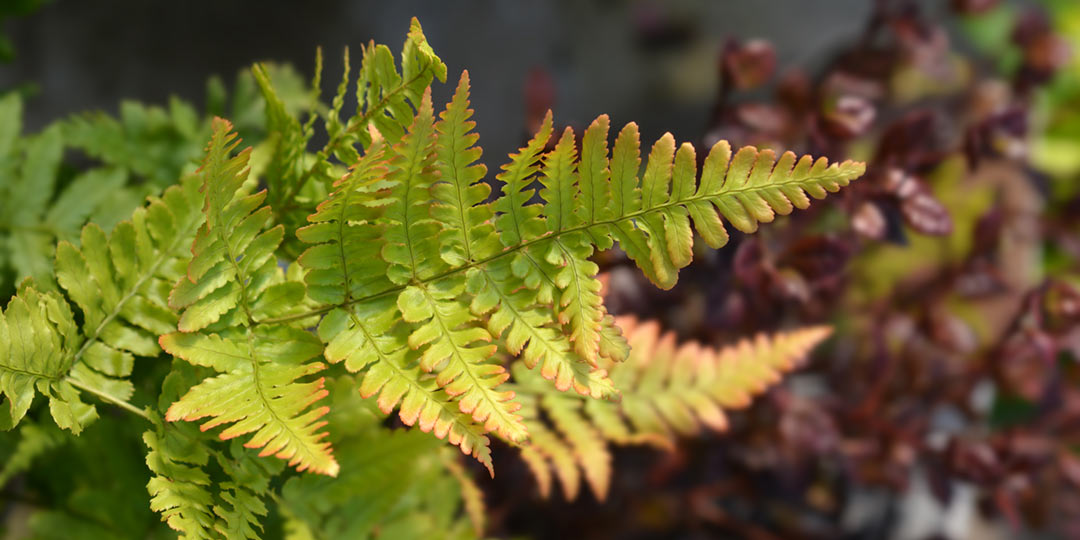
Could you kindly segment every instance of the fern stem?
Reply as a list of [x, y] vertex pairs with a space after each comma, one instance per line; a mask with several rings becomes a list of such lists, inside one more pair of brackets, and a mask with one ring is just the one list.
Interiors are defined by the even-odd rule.
[[[701, 194], [678, 200], [674, 200], [651, 207], [642, 209], [613, 219], [598, 221], [560, 230], [519, 244], [491, 256], [471, 262], [429, 277], [416, 277], [418, 283], [431, 283], [466, 271], [475, 267], [481, 267], [503, 257], [511, 255], [537, 244], [555, 240], [566, 235], [582, 232], [589, 232], [593, 227], [615, 225], [621, 222], [630, 221], [667, 208], [682, 206], [695, 202], [746, 192], [762, 191], [788, 185], [799, 185], [807, 183], [807, 179], [773, 183], [767, 186], [749, 186], [738, 188], [729, 188], [721, 193]], [[253, 324], [281, 324], [324, 314], [338, 307], [344, 307], [357, 303], [362, 303], [404, 290], [409, 284], [394, 286], [379, 292], [346, 301], [340, 304], [328, 305], [307, 312], [257, 321]]]
[[150, 422], [154, 422], [149, 414], [144, 410], [136, 407], [130, 403], [122, 399], [92, 387], [86, 385], [74, 379], [67, 378], [67, 382], [73, 386], [79, 389], [94, 395], [107, 402], [117, 406], [141, 417]]
[[[287, 323], [312, 317], [322, 315], [338, 307], [343, 307], [349, 305], [355, 302], [350, 300], [338, 305], [334, 304], [326, 305], [316, 309], [295, 314], [265, 319], [255, 321], [254, 325], [275, 325]], [[376, 296], [365, 297], [364, 301], [375, 297]]]

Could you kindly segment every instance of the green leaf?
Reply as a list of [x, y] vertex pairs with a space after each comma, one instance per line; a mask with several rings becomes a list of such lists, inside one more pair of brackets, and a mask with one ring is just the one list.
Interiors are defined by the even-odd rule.
[[167, 352], [196, 365], [210, 367], [221, 374], [203, 381], [170, 406], [166, 416], [168, 421], [209, 419], [200, 425], [203, 430], [229, 424], [219, 435], [224, 440], [253, 432], [245, 446], [261, 449], [260, 456], [273, 455], [302, 470], [335, 476], [340, 468], [331, 453], [330, 443], [320, 441], [327, 434], [319, 431], [326, 423], [318, 419], [328, 411], [327, 407], [310, 408], [311, 404], [327, 396], [322, 377], [310, 382], [298, 382], [325, 367], [319, 362], [304, 362], [321, 354], [322, 348], [316, 337], [303, 331], [286, 328], [252, 330], [233, 337], [177, 333], [162, 336], [161, 345]]

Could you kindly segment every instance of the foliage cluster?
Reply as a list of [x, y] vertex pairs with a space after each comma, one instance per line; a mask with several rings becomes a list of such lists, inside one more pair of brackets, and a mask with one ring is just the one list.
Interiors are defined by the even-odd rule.
[[[606, 442], [671, 444], [671, 436], [727, 426], [723, 410], [741, 406], [799, 362], [829, 331], [819, 326], [758, 337], [726, 350], [676, 342], [654, 324], [615, 319], [606, 309], [594, 253], [617, 247], [659, 288], [670, 288], [697, 252], [727, 244], [730, 227], [744, 234], [840, 189], [865, 171], [861, 162], [838, 162], [716, 142], [699, 158], [693, 146], [665, 133], [644, 156], [636, 124], [626, 124], [611, 141], [608, 116], [599, 116], [577, 140], [572, 129], [555, 132], [551, 115], [491, 181], [487, 179], [471, 116], [468, 73], [462, 73], [451, 101], [437, 113], [430, 87], [449, 75], [414, 19], [398, 60], [385, 45], [367, 44], [354, 79], [347, 53], [342, 81], [328, 103], [320, 101], [321, 58], [310, 90], [262, 64], [236, 87], [231, 114], [238, 122], [198, 114], [177, 100], [166, 110], [125, 104], [120, 120], [103, 115], [78, 116], [31, 136], [19, 136], [20, 101], [13, 94], [0, 102], [5, 267], [13, 293], [0, 318], [0, 426], [16, 435], [0, 440], [5, 465], [0, 477], [26, 483], [14, 491], [49, 501], [29, 521], [35, 537], [61, 537], [74, 526], [88, 537], [160, 536], [154, 520], [130, 511], [133, 484], [146, 483], [150, 509], [186, 538], [286, 536], [291, 538], [467, 536], [482, 534], [487, 513], [472, 474], [438, 438], [470, 455], [493, 475], [492, 438], [518, 449], [547, 493], [553, 470], [568, 498], [576, 495], [581, 476], [602, 499], [612, 476]], [[64, 147], [79, 150], [99, 164], [83, 172], [63, 165]], [[64, 457], [72, 470], [60, 478], [34, 465]], [[114, 448], [135, 460], [107, 459], [114, 471], [87, 465]], [[221, 85], [212, 85], [211, 108], [224, 109]], [[241, 128], [258, 144], [241, 150]], [[317, 132], [326, 137], [320, 149], [311, 148]], [[302, 88], [289, 97], [277, 88]], [[417, 430], [392, 429], [397, 421]]]

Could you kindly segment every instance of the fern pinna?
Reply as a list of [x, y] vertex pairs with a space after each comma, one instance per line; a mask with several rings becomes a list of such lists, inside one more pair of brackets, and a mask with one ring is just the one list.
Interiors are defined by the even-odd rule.
[[[547, 489], [547, 462], [552, 463], [568, 497], [577, 492], [577, 462], [595, 493], [604, 495], [610, 472], [604, 442], [665, 441], [669, 432], [690, 433], [700, 424], [723, 428], [722, 408], [738, 406], [823, 337], [824, 330], [805, 330], [719, 353], [659, 340], [654, 325], [613, 318], [604, 308], [593, 252], [619, 246], [657, 287], [670, 288], [693, 256], [695, 230], [708, 247], [721, 248], [729, 239], [725, 223], [745, 233], [841, 188], [864, 171], [863, 165], [745, 147], [735, 152], [724, 140], [709, 148], [700, 168], [695, 149], [665, 133], [643, 156], [638, 127], [628, 123], [613, 136], [608, 116], [596, 118], [578, 141], [571, 128], [556, 134], [550, 112], [537, 132], [489, 182], [474, 129], [467, 72], [462, 74], [450, 102], [436, 114], [429, 86], [448, 74], [414, 20], [398, 68], [386, 46], [366, 46], [356, 86], [357, 112], [341, 119], [349, 72], [328, 107], [314, 108], [330, 138], [322, 150], [307, 152], [316, 116], [301, 122], [278, 99], [267, 71], [255, 66], [272, 136], [254, 161], [226, 120], [216, 119], [200, 170], [154, 198], [109, 233], [89, 224], [77, 242], [56, 247], [56, 286], [26, 282], [0, 317], [0, 424], [8, 428], [20, 422], [37, 394], [45, 395], [56, 424], [76, 432], [97, 414], [87, 395], [143, 416], [155, 426], [146, 435], [152, 506], [172, 526], [190, 537], [257, 536], [271, 498], [296, 530], [319, 530], [321, 514], [293, 505], [288, 489], [276, 496], [268, 480], [281, 472], [233, 444], [223, 449], [211, 439], [236, 439], [262, 456], [274, 455], [301, 471], [349, 477], [353, 456], [339, 463], [332, 446], [355, 447], [346, 436], [358, 405], [333, 393], [351, 386], [385, 413], [459, 447], [493, 471], [490, 436], [518, 446]], [[138, 396], [130, 378], [136, 358], [156, 359], [162, 351], [175, 358], [158, 399]], [[475, 488], [463, 483], [472, 522], [482, 522]], [[450, 462], [447, 470], [462, 479], [465, 473]], [[540, 421], [542, 409], [556, 430]]]

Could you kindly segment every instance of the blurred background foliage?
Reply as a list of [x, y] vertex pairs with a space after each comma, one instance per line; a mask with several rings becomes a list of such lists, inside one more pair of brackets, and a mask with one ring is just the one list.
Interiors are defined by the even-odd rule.
[[[551, 538], [1070, 538], [1080, 536], [1080, 77], [1080, 1], [872, 0], [729, 2], [610, 0], [516, 4], [476, 1], [439, 6], [333, 1], [303, 7], [246, 2], [149, 4], [122, 0], [89, 2], [0, 2], [0, 156], [0, 298], [28, 276], [48, 287], [53, 242], [72, 238], [87, 219], [109, 228], [141, 201], [195, 168], [213, 114], [231, 118], [248, 145], [265, 142], [263, 99], [246, 68], [252, 60], [274, 59], [270, 77], [289, 109], [313, 107], [309, 82], [317, 44], [333, 67], [343, 46], [395, 41], [402, 22], [416, 14], [452, 72], [469, 68], [485, 160], [497, 164], [554, 107], [557, 123], [575, 125], [606, 111], [618, 122], [637, 120], [646, 140], [671, 130], [677, 138], [707, 145], [720, 139], [869, 162], [868, 174], [833, 202], [782, 220], [719, 251], [700, 251], [674, 291], [655, 291], [615, 252], [598, 261], [609, 274], [609, 304], [615, 313], [655, 318], [681, 336], [719, 345], [759, 332], [823, 322], [838, 330], [807, 367], [746, 412], [735, 416], [730, 434], [685, 442], [666, 453], [644, 448], [621, 449], [609, 500], [541, 501], [524, 465], [506, 448], [496, 448], [501, 473], [492, 481], [469, 469], [484, 490], [491, 536]], [[3, 516], [9, 533], [62, 538], [75, 527], [108, 539], [121, 530], [140, 538], [162, 534], [147, 506], [141, 447], [96, 446], [94, 441], [137, 440], [126, 418], [109, 416], [77, 440], [45, 423], [26, 423], [21, 444], [0, 438]], [[346, 537], [377, 530], [384, 536], [467, 533], [456, 513], [458, 480], [444, 476], [424, 436], [374, 437], [378, 416], [332, 418], [342, 459], [355, 461], [355, 476], [331, 488], [317, 478], [293, 478], [282, 489], [287, 512], [314, 515], [375, 512], [350, 506], [350, 493], [375, 487], [389, 471], [406, 471], [424, 488], [392, 493], [377, 508], [384, 520], [360, 519], [317, 534]], [[33, 455], [97, 472], [96, 476], [25, 473]], [[86, 215], [64, 211], [66, 200], [95, 201]], [[390, 456], [401, 465], [377, 470], [362, 466]], [[61, 501], [59, 511], [33, 512], [37, 501]], [[338, 73], [328, 66], [324, 92], [331, 92]], [[288, 531], [300, 539], [317, 531]]]

